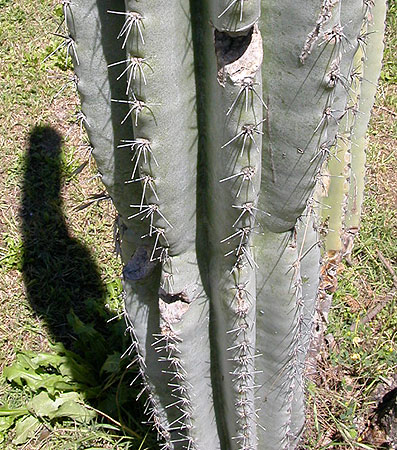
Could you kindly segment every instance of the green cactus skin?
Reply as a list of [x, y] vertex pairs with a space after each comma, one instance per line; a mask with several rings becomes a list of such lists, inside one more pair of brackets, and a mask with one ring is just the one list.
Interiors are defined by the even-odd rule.
[[[253, 450], [296, 449], [304, 426], [305, 358], [309, 345], [319, 280], [320, 257], [318, 208], [312, 194], [324, 163], [331, 156], [339, 128], [348, 129], [354, 146], [360, 147], [373, 100], [365, 101], [367, 87], [363, 80], [359, 102], [366, 110], [366, 121], [350, 122], [352, 76], [361, 41], [360, 34], [370, 11], [377, 14], [373, 26], [380, 33], [372, 46], [378, 54], [383, 47], [379, 40], [384, 18], [384, 0], [372, 2], [338, 0], [280, 1], [272, 0], [178, 0], [114, 0], [110, 6], [105, 0], [64, 0], [70, 54], [74, 62], [84, 121], [103, 181], [118, 210], [125, 297], [125, 318], [133, 341], [126, 353], [134, 353], [147, 411], [164, 449]], [[381, 62], [370, 51], [364, 63], [364, 78], [376, 84]], [[341, 214], [341, 200], [333, 195], [330, 216]], [[355, 193], [361, 168], [355, 169]], [[349, 220], [353, 221], [353, 207], [347, 206]], [[340, 165], [346, 171], [345, 158]]]
[[[307, 198], [311, 195], [325, 153], [332, 147], [338, 127], [339, 118], [344, 112], [346, 101], [346, 83], [332, 82], [333, 73], [338, 72], [343, 80], [347, 80], [352, 67], [352, 62], [365, 13], [365, 8], [361, 0], [347, 2], [334, 0], [322, 2], [332, 6], [323, 20], [323, 30], [309, 52], [308, 48], [308, 37], [313, 31], [313, 21], [318, 24], [324, 12], [318, 14], [319, 2], [311, 1], [302, 3], [293, 1], [287, 2], [267, 1], [262, 4], [261, 26], [264, 45], [264, 67], [263, 74], [264, 98], [268, 99], [268, 114], [263, 145], [263, 152], [261, 200], [271, 215], [264, 221], [270, 230], [280, 232], [290, 230], [306, 207]], [[301, 56], [301, 61], [295, 57], [298, 52]], [[286, 15], [285, 8], [290, 12]], [[318, 16], [317, 21], [312, 18]]]
[[207, 3], [210, 10], [211, 23], [218, 31], [243, 32], [252, 27], [257, 21], [260, 15], [260, 10], [261, 0], [252, 0], [248, 1], [244, 0], [215, 0], [211, 2], [203, 2], [203, 6], [205, 9]]
[[[258, 413], [259, 423], [263, 424], [263, 428], [258, 428], [259, 439], [257, 448], [295, 448], [302, 430], [304, 418], [303, 389], [304, 358], [309, 344], [314, 307], [319, 277], [319, 250], [317, 233], [313, 225], [314, 213], [312, 209], [293, 232], [279, 233], [267, 232], [255, 238], [258, 266], [267, 268], [261, 274], [257, 273], [257, 351], [264, 356], [256, 359], [257, 369], [256, 384], [262, 387], [256, 392], [260, 400], [261, 409]], [[268, 249], [272, 249], [277, 258], [269, 258]]]

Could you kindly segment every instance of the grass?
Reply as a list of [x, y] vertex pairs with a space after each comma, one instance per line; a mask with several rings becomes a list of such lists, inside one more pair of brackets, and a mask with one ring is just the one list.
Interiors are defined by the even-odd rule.
[[[63, 10], [54, 0], [0, 0], [0, 117], [0, 151], [2, 162], [0, 181], [0, 365], [0, 447], [7, 449], [156, 449], [155, 436], [143, 424], [143, 405], [134, 401], [139, 388], [127, 386], [134, 377], [134, 368], [127, 372], [128, 358], [120, 361], [120, 356], [128, 346], [123, 321], [116, 318], [122, 307], [120, 274], [121, 268], [114, 254], [112, 238], [115, 213], [109, 201], [95, 202], [83, 209], [76, 209], [76, 205], [86, 205], [90, 197], [103, 192], [76, 116], [80, 108], [71, 78], [70, 65], [62, 51], [42, 63], [62, 41], [48, 33], [48, 29], [56, 30]], [[387, 439], [381, 429], [371, 422], [376, 389], [393, 375], [397, 364], [395, 334], [397, 323], [395, 299], [390, 300], [372, 320], [363, 325], [358, 323], [373, 307], [385, 300], [393, 285], [391, 275], [379, 259], [378, 250], [392, 264], [396, 262], [397, 223], [395, 210], [397, 181], [394, 170], [396, 166], [397, 54], [397, 8], [394, 4], [389, 12], [385, 63], [370, 132], [371, 138], [368, 154], [368, 185], [361, 231], [355, 247], [352, 266], [344, 266], [339, 277], [340, 283], [330, 315], [328, 342], [333, 343], [322, 359], [317, 381], [309, 385], [309, 417], [305, 448], [314, 449], [337, 448], [380, 448]]]
[[124, 334], [125, 326], [120, 318], [106, 323], [122, 311], [120, 265], [114, 254], [112, 238], [115, 213], [109, 201], [94, 202], [88, 207], [77, 210], [76, 206], [89, 203], [88, 199], [104, 190], [100, 183], [76, 118], [79, 103], [70, 78], [70, 62], [65, 61], [65, 52], [59, 52], [43, 63], [45, 59], [59, 44], [60, 40], [50, 35], [47, 30], [56, 30], [63, 9], [54, 2], [17, 0], [0, 2], [1, 79], [0, 84], [1, 100], [0, 115], [7, 118], [0, 123], [2, 165], [0, 211], [0, 285], [1, 323], [0, 432], [0, 447], [9, 449], [20, 448], [102, 448], [121, 449], [156, 448], [154, 435], [147, 436], [148, 427], [142, 425], [143, 405], [134, 401], [140, 386], [128, 388], [136, 369], [127, 370], [128, 358], [119, 359], [129, 344], [129, 337]]

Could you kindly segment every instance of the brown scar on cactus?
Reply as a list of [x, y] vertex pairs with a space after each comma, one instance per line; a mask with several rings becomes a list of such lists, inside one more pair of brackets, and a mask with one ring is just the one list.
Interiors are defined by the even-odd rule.
[[[166, 294], [165, 293], [164, 298], [167, 298], [167, 301], [166, 301], [159, 297], [159, 304], [160, 316], [163, 321], [169, 324], [173, 324], [179, 322], [182, 318], [189, 308], [189, 303], [185, 300], [181, 300], [181, 294], [174, 295]], [[173, 299], [170, 303], [168, 299], [172, 298]]]
[[247, 31], [243, 33], [221, 32], [216, 29], [214, 31], [214, 42], [218, 68], [217, 77], [218, 81], [221, 86], [225, 86], [226, 80], [236, 85], [242, 85], [247, 82], [247, 79], [253, 79], [261, 66], [263, 58], [263, 52], [262, 37], [256, 24]]
[[[167, 293], [163, 288], [159, 288], [159, 308], [161, 318], [166, 322], [171, 324], [179, 321], [189, 308], [190, 303], [195, 299], [190, 298], [187, 292], [183, 291], [179, 293]], [[140, 281], [146, 279], [153, 271], [157, 264], [157, 262], [151, 259], [152, 250], [148, 247], [142, 246], [137, 248], [134, 254], [123, 269], [123, 275], [125, 279], [132, 281]]]
[[324, 25], [329, 21], [332, 16], [332, 11], [333, 7], [339, 3], [339, 0], [323, 0], [323, 2], [320, 13], [318, 17], [314, 28], [308, 35], [305, 42], [300, 55], [299, 58], [302, 64], [304, 64], [308, 56], [310, 55], [314, 45], [320, 37], [321, 37]]
[[193, 284], [185, 287], [181, 292], [172, 292], [172, 286], [169, 286], [170, 290], [165, 289], [166, 286], [160, 287], [158, 292], [159, 298], [159, 308], [161, 320], [169, 324], [173, 324], [179, 322], [190, 307], [190, 304], [194, 302], [198, 296], [195, 294], [196, 288]]

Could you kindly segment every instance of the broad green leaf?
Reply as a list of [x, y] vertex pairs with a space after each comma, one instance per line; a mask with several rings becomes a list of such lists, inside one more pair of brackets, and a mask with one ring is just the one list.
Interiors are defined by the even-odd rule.
[[6, 407], [2, 407], [1, 409], [0, 407], [0, 418], [5, 417], [11, 416], [13, 417], [17, 417], [28, 413], [28, 409], [26, 408], [21, 408], [11, 409]]
[[50, 419], [65, 417], [69, 418], [81, 423], [85, 423], [96, 417], [96, 413], [90, 410], [83, 405], [83, 401], [81, 395], [76, 392], [72, 392], [62, 393], [53, 400], [46, 392], [42, 392], [34, 397], [28, 404], [29, 410], [39, 417], [47, 417]]
[[101, 374], [104, 372], [111, 373], [117, 373], [120, 368], [120, 353], [116, 352], [112, 353], [114, 354], [109, 355], [104, 363], [101, 368], [100, 372]]
[[38, 354], [37, 354], [32, 357], [32, 361], [36, 366], [45, 367], [51, 367], [58, 368], [61, 364], [65, 362], [66, 358], [57, 354], [44, 353], [40, 353]]
[[71, 418], [78, 422], [82, 423], [86, 423], [96, 417], [96, 413], [86, 408], [82, 405], [76, 403], [72, 401], [67, 401], [60, 407], [53, 417], [66, 417]]
[[17, 418], [17, 416], [3, 416], [5, 417], [0, 417], [0, 432], [6, 431], [7, 430], [13, 426]]
[[64, 346], [61, 342], [57, 342], [53, 343], [49, 342], [49, 346], [51, 350], [52, 349], [53, 352], [59, 354], [65, 354], [67, 351]]
[[25, 351], [17, 354], [16, 363], [26, 369], [36, 370], [38, 367], [33, 360], [33, 356], [36, 356], [33, 352]]
[[80, 336], [95, 337], [100, 337], [99, 333], [95, 330], [94, 325], [90, 323], [88, 324], [84, 323], [74, 312], [72, 309], [67, 316], [67, 320], [69, 325], [73, 328], [74, 333], [75, 333]]
[[49, 416], [50, 418], [65, 417], [71, 418], [81, 423], [86, 423], [96, 417], [96, 413], [93, 411], [85, 407], [82, 403], [81, 397], [77, 393], [71, 392], [69, 393], [61, 394], [61, 396], [57, 399], [57, 403], [60, 404], [59, 408], [53, 413]]
[[16, 438], [12, 442], [17, 445], [26, 443], [35, 433], [41, 426], [41, 424], [37, 418], [31, 415], [28, 415], [17, 422], [15, 429]]
[[29, 410], [37, 416], [41, 417], [45, 416], [49, 416], [58, 409], [59, 405], [55, 401], [50, 398], [47, 392], [43, 391], [31, 399], [27, 405]]
[[35, 387], [40, 381], [42, 377], [33, 370], [31, 369], [26, 369], [18, 363], [16, 363], [11, 366], [5, 368], [3, 371], [4, 376], [8, 381], [13, 382], [21, 386], [23, 385], [22, 380], [24, 380], [29, 387]]
[[63, 344], [58, 342], [54, 344], [50, 344], [50, 348], [56, 353], [66, 358], [65, 360], [68, 361], [72, 360], [76, 362], [81, 365], [82, 365], [86, 364], [86, 360], [76, 353], [72, 351], [65, 349], [64, 345]]

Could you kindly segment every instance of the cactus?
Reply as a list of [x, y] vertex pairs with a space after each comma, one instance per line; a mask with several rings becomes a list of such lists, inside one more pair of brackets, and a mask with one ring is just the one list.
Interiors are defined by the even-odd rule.
[[[354, 208], [344, 206], [349, 195], [344, 174], [341, 188], [331, 187], [326, 196], [327, 209], [315, 188], [319, 181], [327, 181], [326, 162], [332, 171], [346, 171], [347, 154], [363, 140], [372, 99], [365, 104], [365, 119], [354, 121], [355, 98], [364, 104], [368, 82], [375, 85], [379, 74], [385, 0], [285, 0], [216, 0], [172, 2], [168, 0], [63, 0], [67, 31], [63, 46], [73, 60], [82, 107], [81, 117], [92, 145], [99, 172], [117, 210], [123, 270], [126, 322], [133, 341], [128, 351], [134, 353], [146, 402], [146, 411], [164, 449], [199, 449], [218, 450], [291, 449], [297, 447], [304, 425], [305, 356], [309, 345], [320, 271], [320, 216], [338, 226], [328, 232], [341, 237], [345, 215], [351, 223]], [[355, 194], [364, 175], [359, 167], [349, 190]], [[375, 33], [369, 31], [368, 46], [362, 36], [366, 27], [375, 26]], [[352, 156], [352, 168], [362, 165], [363, 157]], [[356, 68], [363, 58], [364, 76], [357, 75]]]

